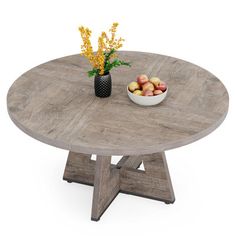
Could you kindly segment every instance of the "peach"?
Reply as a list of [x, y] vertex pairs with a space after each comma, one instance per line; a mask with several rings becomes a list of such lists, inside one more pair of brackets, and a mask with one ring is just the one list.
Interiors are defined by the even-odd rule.
[[154, 90], [153, 94], [156, 95], [157, 95], [164, 93], [160, 90]]
[[132, 93], [136, 95], [142, 96], [142, 91], [140, 90], [136, 90]]
[[146, 82], [146, 83], [142, 85], [142, 87], [143, 91], [150, 90], [150, 91], [154, 91], [154, 85], [150, 82]]
[[153, 96], [153, 92], [150, 90], [147, 90], [143, 91], [143, 96]]
[[161, 80], [157, 77], [152, 77], [149, 81], [154, 84], [155, 88], [156, 87], [160, 84]]
[[137, 81], [139, 85], [141, 85], [149, 81], [148, 77], [147, 76], [147, 75], [142, 74], [144, 75], [140, 75], [137, 77]]
[[161, 90], [162, 92], [166, 91], [167, 87], [166, 82], [165, 84], [162, 80], [158, 86], [156, 86], [156, 90]]
[[136, 82], [131, 82], [128, 86], [129, 90], [132, 92], [138, 89], [140, 89], [140, 87], [138, 83]]

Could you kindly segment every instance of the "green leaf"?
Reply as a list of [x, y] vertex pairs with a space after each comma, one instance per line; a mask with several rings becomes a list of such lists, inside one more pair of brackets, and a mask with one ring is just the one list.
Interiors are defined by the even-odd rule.
[[[110, 49], [112, 50], [108, 52], [104, 52], [105, 57], [104, 70], [104, 74], [109, 73], [110, 70], [117, 67], [122, 66], [122, 65], [131, 67], [131, 63], [130, 62], [126, 62], [121, 60], [117, 58], [115, 58], [111, 63], [110, 58], [116, 51], [115, 49]], [[88, 71], [88, 76], [91, 77], [98, 75], [99, 75], [100, 70], [96, 68], [91, 69], [93, 70]]]
[[121, 65], [123, 65], [131, 67], [131, 63], [129, 62], [120, 61], [121, 63]]
[[88, 71], [88, 76], [91, 77], [95, 76], [99, 74], [99, 70], [95, 68], [91, 69], [93, 70]]
[[111, 65], [110, 61], [106, 61], [104, 68], [105, 73], [109, 72], [111, 69]]
[[118, 67], [122, 65], [129, 66], [130, 66], [132, 65], [128, 62], [122, 61], [118, 59], [115, 59], [111, 64], [113, 69], [113, 67]]
[[110, 50], [112, 51], [106, 52], [104, 53], [105, 57], [105, 62], [110, 60], [110, 57], [117, 51], [114, 49], [114, 48]]

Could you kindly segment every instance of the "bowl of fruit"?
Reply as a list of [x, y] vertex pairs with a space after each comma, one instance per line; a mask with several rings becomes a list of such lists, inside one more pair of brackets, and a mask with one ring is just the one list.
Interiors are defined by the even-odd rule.
[[153, 77], [149, 79], [146, 75], [142, 75], [138, 76], [136, 81], [131, 82], [127, 87], [127, 92], [129, 97], [134, 103], [145, 106], [149, 106], [156, 105], [163, 101], [165, 98], [167, 94], [168, 90], [168, 88], [165, 82], [161, 81], [158, 77]]

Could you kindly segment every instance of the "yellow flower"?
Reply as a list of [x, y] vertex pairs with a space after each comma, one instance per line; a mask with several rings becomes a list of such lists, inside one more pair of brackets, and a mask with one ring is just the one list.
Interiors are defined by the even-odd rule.
[[88, 58], [89, 62], [94, 66], [95, 66], [95, 57], [93, 51], [93, 50], [90, 39], [92, 31], [87, 28], [85, 28], [82, 26], [80, 27], [79, 28], [79, 32], [80, 30], [81, 37], [83, 41], [83, 45], [81, 45], [81, 52], [82, 52], [81, 54], [87, 58]]
[[107, 38], [106, 42], [108, 45], [109, 50], [113, 49], [117, 50], [123, 46], [122, 42], [125, 40], [121, 38], [117, 39], [116, 38], [116, 33], [118, 25], [118, 24], [116, 21], [111, 27], [109, 31], [111, 34], [110, 40], [107, 36], [106, 40]]
[[98, 39], [98, 49], [96, 55], [96, 68], [100, 69], [99, 70], [99, 74], [102, 75], [104, 74], [105, 56], [104, 53], [106, 45], [105, 46], [104, 40], [104, 36], [106, 36], [102, 33], [100, 37]]
[[[112, 50], [117, 50], [123, 46], [122, 42], [125, 40], [121, 38], [117, 39], [116, 38], [116, 33], [118, 25], [119, 24], [115, 22], [115, 24], [114, 22], [109, 30], [110, 36], [110, 37], [104, 32], [102, 32], [98, 39], [98, 48], [96, 53], [94, 53], [90, 38], [91, 36], [92, 31], [88, 28], [86, 28], [82, 26], [78, 28], [80, 32], [83, 43], [81, 46], [81, 55], [85, 56], [89, 61], [93, 68], [94, 69], [98, 70], [100, 75], [103, 75], [105, 71], [105, 66], [106, 60], [105, 53], [109, 53]], [[117, 57], [117, 55], [113, 52], [110, 58], [108, 59], [111, 59], [115, 57]]]

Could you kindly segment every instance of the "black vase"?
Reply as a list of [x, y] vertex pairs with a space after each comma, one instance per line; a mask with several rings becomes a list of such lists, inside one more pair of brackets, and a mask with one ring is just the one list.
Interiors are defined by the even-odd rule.
[[98, 97], [104, 98], [105, 97], [109, 97], [111, 95], [112, 87], [112, 82], [110, 73], [103, 75], [99, 75], [95, 76], [94, 81], [95, 95]]

